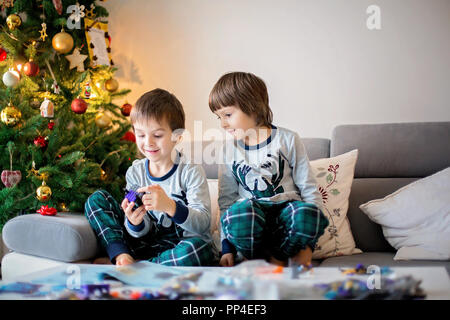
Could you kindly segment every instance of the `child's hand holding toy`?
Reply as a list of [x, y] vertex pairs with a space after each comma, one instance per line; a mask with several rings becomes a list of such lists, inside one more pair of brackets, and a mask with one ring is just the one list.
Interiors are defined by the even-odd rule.
[[136, 226], [142, 223], [144, 216], [146, 213], [145, 207], [142, 205], [137, 208], [135, 208], [135, 203], [136, 202], [132, 201], [131, 202], [126, 198], [125, 197], [121, 204], [121, 206], [124, 211], [126, 216], [130, 223]]
[[176, 205], [175, 201], [168, 197], [163, 188], [156, 184], [154, 185], [147, 186], [138, 189], [137, 192], [145, 192], [142, 198], [142, 200], [145, 210], [155, 210], [167, 213], [169, 216], [174, 217], [176, 209]]

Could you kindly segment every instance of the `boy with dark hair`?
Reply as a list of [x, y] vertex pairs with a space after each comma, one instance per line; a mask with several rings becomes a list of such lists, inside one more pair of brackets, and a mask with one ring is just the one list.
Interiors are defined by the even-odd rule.
[[129, 201], [127, 196], [120, 204], [104, 190], [98, 190], [89, 197], [85, 205], [85, 215], [112, 263], [119, 265], [126, 265], [142, 259], [161, 264], [177, 266], [194, 266], [211, 264], [213, 259], [210, 231], [211, 209], [209, 191], [205, 172], [201, 166], [188, 163], [184, 156], [174, 148], [180, 140], [182, 132], [185, 127], [185, 115], [181, 103], [173, 94], [161, 89], [156, 89], [142, 95], [137, 101], [130, 114], [131, 123], [136, 136], [136, 142], [138, 149], [146, 158], [134, 161], [126, 174], [126, 189], [134, 195], [142, 194], [141, 202], [135, 206], [138, 201]]

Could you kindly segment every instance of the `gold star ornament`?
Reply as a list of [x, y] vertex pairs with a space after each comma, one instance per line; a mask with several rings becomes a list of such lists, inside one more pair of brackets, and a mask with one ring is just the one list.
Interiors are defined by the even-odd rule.
[[70, 69], [74, 68], [76, 67], [78, 72], [82, 72], [85, 71], [83, 62], [87, 57], [87, 55], [80, 54], [80, 52], [78, 48], [75, 48], [72, 54], [70, 55], [65, 56], [65, 57], [70, 63]]
[[46, 23], [42, 23], [41, 26], [42, 26], [42, 30], [39, 31], [41, 35], [40, 38], [41, 39], [43, 40], [41, 41], [45, 41], [46, 37], [48, 37], [47, 33], [46, 32]]

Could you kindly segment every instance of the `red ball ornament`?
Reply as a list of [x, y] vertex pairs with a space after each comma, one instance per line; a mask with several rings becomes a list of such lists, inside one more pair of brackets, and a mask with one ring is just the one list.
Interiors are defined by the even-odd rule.
[[128, 103], [124, 103], [126, 104], [122, 105], [121, 109], [121, 113], [125, 116], [129, 116], [132, 108], [132, 105]]
[[34, 143], [35, 145], [40, 147], [43, 148], [47, 147], [48, 143], [48, 138], [41, 136], [39, 136], [34, 139]]
[[88, 105], [83, 99], [79, 98], [72, 100], [71, 107], [72, 111], [78, 114], [84, 114], [87, 109]]
[[134, 133], [130, 131], [129, 131], [124, 134], [124, 136], [120, 139], [123, 140], [124, 140], [132, 142], [136, 142], [136, 139]]
[[7, 56], [7, 52], [2, 48], [0, 48], [0, 61], [4, 61], [5, 60]]
[[25, 64], [23, 68], [25, 75], [30, 76], [36, 76], [39, 72], [39, 67], [36, 63], [31, 60]]
[[53, 128], [55, 124], [55, 122], [51, 121], [48, 123], [48, 129], [53, 130]]

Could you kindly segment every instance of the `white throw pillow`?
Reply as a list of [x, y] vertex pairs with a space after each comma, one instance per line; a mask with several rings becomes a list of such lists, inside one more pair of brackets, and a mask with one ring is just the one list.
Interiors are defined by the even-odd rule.
[[416, 259], [439, 260], [450, 260], [450, 167], [432, 175], [416, 181], [403, 187], [382, 199], [373, 200], [361, 205], [361, 210], [373, 221], [381, 225], [385, 237], [390, 244], [398, 250], [394, 260]]
[[358, 154], [358, 150], [356, 149], [344, 154], [331, 158], [326, 158], [310, 161], [311, 166], [320, 191], [322, 195], [324, 213], [329, 220], [329, 224], [324, 233], [319, 239], [313, 254], [313, 259], [321, 259], [329, 257], [356, 254], [363, 252], [355, 247], [355, 243], [347, 216], [349, 204], [349, 197], [354, 176], [354, 171]]

